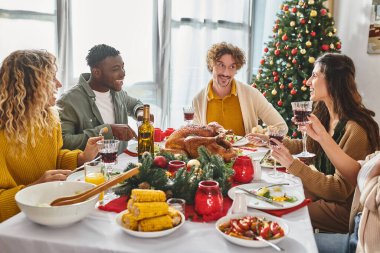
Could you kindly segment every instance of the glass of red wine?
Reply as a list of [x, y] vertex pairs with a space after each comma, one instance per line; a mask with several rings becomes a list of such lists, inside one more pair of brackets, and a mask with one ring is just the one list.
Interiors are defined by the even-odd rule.
[[310, 122], [307, 117], [311, 114], [313, 102], [311, 101], [301, 101], [299, 102], [293, 102], [291, 103], [293, 112], [294, 114], [294, 121], [296, 125], [298, 125], [299, 130], [302, 132], [303, 151], [295, 156], [299, 158], [303, 158], [306, 159], [311, 158], [315, 156], [316, 155], [307, 151], [307, 141], [306, 126], [311, 123]]
[[[287, 128], [282, 126], [268, 126], [267, 131], [268, 131], [269, 139], [269, 146], [273, 152], [273, 149], [277, 147], [277, 144], [273, 141], [270, 139], [275, 139], [279, 141], [280, 142], [282, 142], [284, 138], [287, 133]], [[273, 172], [267, 174], [275, 178], [283, 177], [282, 173], [278, 173], [277, 168], [277, 163], [276, 159], [272, 156], [273, 162]]]
[[186, 106], [188, 107], [183, 107], [184, 118], [186, 125], [191, 125], [193, 121], [194, 115], [194, 110], [192, 106]]
[[[107, 180], [110, 180], [115, 173], [114, 174], [113, 168], [113, 164], [114, 166], [117, 162], [117, 158], [119, 145], [120, 141], [118, 140], [110, 139], [106, 139], [108, 140], [101, 140], [97, 142], [97, 144], [101, 158], [106, 168], [106, 174]], [[105, 200], [111, 200], [117, 197], [113, 192], [111, 188], [109, 191], [107, 191], [104, 197]]]

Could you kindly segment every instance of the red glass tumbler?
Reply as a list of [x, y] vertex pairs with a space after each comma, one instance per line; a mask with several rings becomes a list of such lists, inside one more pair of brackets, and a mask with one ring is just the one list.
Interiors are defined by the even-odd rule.
[[202, 181], [199, 183], [197, 191], [195, 195], [195, 210], [198, 214], [203, 215], [208, 215], [224, 211], [223, 210], [223, 197], [220, 190], [218, 182], [210, 180]]
[[172, 175], [176, 175], [175, 174], [180, 168], [184, 168], [186, 167], [186, 163], [183, 161], [177, 160], [173, 160], [169, 162], [168, 166], [168, 170]]
[[253, 165], [250, 157], [246, 156], [238, 156], [235, 161], [233, 165], [233, 168], [235, 172], [233, 178], [235, 182], [244, 183], [248, 183], [252, 181], [254, 173]]

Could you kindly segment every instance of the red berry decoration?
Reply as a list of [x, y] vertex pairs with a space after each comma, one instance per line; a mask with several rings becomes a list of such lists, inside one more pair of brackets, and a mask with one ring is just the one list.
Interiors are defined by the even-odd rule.
[[277, 82], [279, 79], [279, 77], [277, 76], [274, 77], [274, 82]]
[[321, 47], [323, 51], [328, 51], [329, 49], [329, 45], [325, 44], [324, 43]]
[[284, 41], [287, 41], [288, 39], [287, 33], [286, 35], [285, 33], [282, 37], [283, 42]]
[[283, 101], [281, 100], [280, 99], [277, 103], [279, 107], [280, 105], [280, 108], [283, 104]]
[[264, 48], [264, 52], [268, 52], [270, 50], [267, 48], [268, 47]]
[[295, 48], [291, 50], [291, 54], [294, 55], [296, 55], [298, 51], [297, 48]]
[[280, 55], [281, 51], [277, 49], [274, 51], [274, 53], [276, 56]]
[[327, 10], [325, 9], [321, 9], [320, 12], [321, 16], [325, 16], [327, 14]]
[[290, 92], [291, 95], [294, 95], [298, 92], [294, 89], [292, 89]]
[[289, 89], [292, 89], [293, 87], [293, 83], [289, 83], [288, 86]]
[[313, 37], [315, 37], [316, 36], [316, 32], [313, 31], [309, 34]]

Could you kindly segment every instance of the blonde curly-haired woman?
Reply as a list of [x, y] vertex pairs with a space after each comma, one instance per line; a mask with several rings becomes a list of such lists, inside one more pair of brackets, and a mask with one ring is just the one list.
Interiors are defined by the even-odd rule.
[[55, 57], [49, 52], [42, 50], [17, 50], [4, 59], [0, 71], [0, 223], [19, 212], [13, 196], [20, 190], [31, 185], [50, 181], [65, 180], [71, 170], [96, 156], [98, 152], [95, 142], [103, 137], [90, 138], [84, 151], [76, 150], [72, 151], [62, 149], [62, 141], [61, 128], [55, 102], [58, 88], [63, 87], [56, 77], [57, 70]]

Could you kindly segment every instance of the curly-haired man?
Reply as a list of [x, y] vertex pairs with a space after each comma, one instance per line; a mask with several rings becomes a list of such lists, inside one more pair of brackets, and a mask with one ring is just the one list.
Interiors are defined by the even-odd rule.
[[232, 129], [235, 134], [243, 136], [251, 132], [252, 128], [258, 125], [259, 118], [266, 124], [286, 127], [286, 123], [280, 115], [259, 91], [249, 85], [240, 82], [234, 79], [235, 74], [246, 62], [244, 52], [239, 48], [231, 44], [223, 42], [212, 45], [207, 54], [207, 61], [208, 69], [212, 74], [212, 78], [206, 87], [197, 94], [193, 100], [194, 114], [194, 123], [206, 125], [210, 122], [217, 122], [222, 125], [225, 129]]

